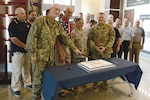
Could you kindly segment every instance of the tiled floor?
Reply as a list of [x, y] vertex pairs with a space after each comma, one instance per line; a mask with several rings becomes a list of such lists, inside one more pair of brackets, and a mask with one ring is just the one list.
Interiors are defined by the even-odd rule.
[[[96, 89], [98, 90], [93, 90], [92, 88], [92, 84], [88, 84], [87, 86], [88, 88], [83, 92], [81, 91], [85, 89], [81, 87], [80, 90], [81, 93], [77, 94], [73, 93], [74, 92], [69, 93], [66, 97], [59, 97], [58, 100], [150, 100], [150, 65], [150, 56], [146, 54], [142, 53], [141, 52], [140, 59], [140, 66], [143, 71], [142, 79], [141, 80], [140, 84], [138, 88], [138, 90], [135, 90], [133, 86], [133, 96], [131, 97], [128, 96], [129, 92], [130, 94], [130, 89], [127, 84], [126, 82], [122, 81], [119, 77], [115, 79], [114, 84], [115, 87], [113, 88], [110, 87], [110, 84], [108, 90], [103, 90], [102, 88]], [[19, 98], [15, 97], [10, 88], [10, 85], [0, 85], [0, 100], [32, 100], [32, 95], [31, 90], [30, 90], [23, 88], [22, 87], [21, 93], [22, 91], [22, 96]], [[110, 79], [108, 82], [110, 83]]]

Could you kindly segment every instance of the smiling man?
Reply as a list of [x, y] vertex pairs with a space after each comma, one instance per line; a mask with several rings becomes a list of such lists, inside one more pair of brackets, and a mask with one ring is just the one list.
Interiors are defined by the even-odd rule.
[[71, 40], [69, 39], [60, 23], [55, 20], [55, 18], [59, 16], [61, 8], [62, 7], [58, 4], [54, 4], [50, 9], [50, 12], [46, 15], [48, 16], [42, 16], [38, 18], [37, 19], [32, 25], [27, 39], [27, 47], [29, 51], [30, 56], [31, 56], [32, 67], [33, 85], [32, 83], [33, 88], [32, 90], [33, 96], [33, 100], [40, 100], [41, 98], [42, 82], [43, 72], [46, 66], [50, 66], [50, 67], [54, 66], [54, 58], [55, 54], [54, 51], [55, 43], [56, 39], [58, 36], [62, 38], [63, 43], [70, 47], [70, 48], [78, 54], [82, 54], [81, 53], [75, 46]]
[[[97, 24], [91, 28], [89, 35], [89, 39], [88, 41], [90, 52], [91, 60], [101, 59], [105, 59], [105, 60], [111, 57], [111, 53], [113, 52], [112, 49], [113, 43], [114, 45], [115, 37], [115, 33], [112, 27], [109, 25], [105, 23], [105, 14], [103, 12], [99, 12], [101, 13], [98, 13], [97, 20], [98, 18], [98, 24]], [[104, 83], [103, 88], [106, 89], [107, 89], [107, 84], [105, 80]], [[98, 87], [97, 83], [94, 83], [94, 84], [93, 88], [97, 88]]]

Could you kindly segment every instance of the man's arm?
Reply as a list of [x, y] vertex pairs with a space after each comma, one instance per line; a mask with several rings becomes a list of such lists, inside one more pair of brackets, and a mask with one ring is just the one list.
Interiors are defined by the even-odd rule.
[[60, 25], [60, 29], [61, 35], [60, 33], [61, 38], [66, 45], [70, 47], [69, 48], [73, 50], [75, 52], [76, 52], [77, 55], [81, 55], [82, 54], [80, 50], [77, 49], [77, 48], [71, 39], [69, 38], [68, 37], [64, 30], [65, 29], [61, 26]]
[[141, 49], [145, 48], [144, 47], [145, 37], [142, 37], [142, 40]]
[[143, 30], [141, 40], [142, 41], [141, 48], [142, 50], [144, 48], [145, 38], [145, 32], [143, 28], [142, 27], [142, 32]]
[[108, 30], [110, 30], [108, 34], [109, 34], [109, 38], [107, 43], [105, 47], [106, 49], [109, 48], [113, 47], [113, 45], [115, 41], [115, 32], [113, 28], [111, 26], [110, 29]]
[[26, 49], [26, 45], [18, 39], [16, 38], [18, 37], [11, 37], [10, 39], [13, 43], [22, 48]]

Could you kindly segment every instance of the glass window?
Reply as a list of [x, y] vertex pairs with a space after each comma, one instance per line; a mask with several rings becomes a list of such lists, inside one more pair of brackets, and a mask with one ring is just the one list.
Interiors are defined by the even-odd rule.
[[54, 0], [54, 3], [58, 3], [62, 5], [70, 5], [71, 4], [71, 0]]
[[144, 49], [143, 50], [150, 52], [150, 44], [149, 46], [150, 40], [150, 30], [149, 26], [150, 20], [143, 20], [143, 24], [142, 22], [143, 26], [142, 27], [144, 28], [145, 34], [145, 38]]
[[43, 4], [53, 4], [53, 0], [43, 0]]
[[75, 0], [72, 0], [72, 6], [75, 6]]

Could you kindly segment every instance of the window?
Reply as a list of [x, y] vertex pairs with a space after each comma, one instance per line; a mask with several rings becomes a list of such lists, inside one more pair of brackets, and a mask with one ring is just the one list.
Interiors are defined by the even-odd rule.
[[61, 5], [70, 5], [71, 4], [71, 0], [54, 0], [54, 3], [59, 3]]
[[43, 0], [43, 4], [52, 4], [57, 3], [61, 5], [70, 5], [75, 6], [75, 0]]
[[75, 6], [75, 0], [72, 0], [72, 4], [70, 5]]
[[43, 0], [43, 4], [53, 4], [53, 0]]

